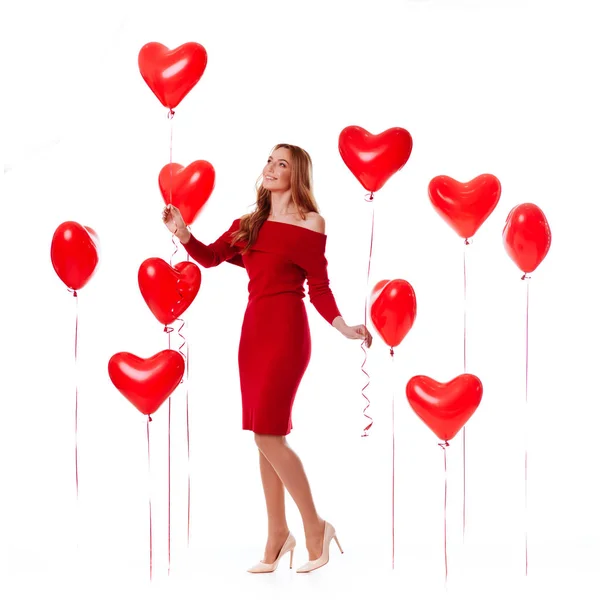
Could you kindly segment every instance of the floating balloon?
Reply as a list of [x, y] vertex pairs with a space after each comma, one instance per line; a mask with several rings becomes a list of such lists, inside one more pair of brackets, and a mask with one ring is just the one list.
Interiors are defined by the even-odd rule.
[[452, 228], [460, 237], [466, 239], [473, 236], [497, 206], [501, 193], [501, 186], [499, 181], [494, 175], [483, 174], [466, 183], [462, 183], [447, 176], [436, 176], [430, 182], [428, 188], [429, 198], [435, 210]]
[[183, 314], [194, 300], [199, 290], [201, 282], [201, 271], [196, 264], [186, 261], [177, 263], [173, 268], [161, 258], [149, 258], [142, 263], [138, 271], [138, 282], [141, 293], [151, 311], [160, 323], [167, 325], [173, 322]]
[[83, 288], [90, 279], [95, 271], [99, 261], [99, 243], [97, 234], [92, 228], [83, 226], [73, 221], [67, 221], [58, 226], [53, 235], [51, 246], [51, 261], [55, 271], [64, 284], [73, 291]]
[[172, 50], [157, 42], [151, 42], [144, 45], [138, 53], [138, 65], [141, 76], [161, 103], [169, 109], [174, 109], [192, 89], [203, 75], [207, 64], [207, 53], [203, 46], [194, 42], [188, 42]]
[[209, 198], [214, 188], [215, 182], [215, 172], [213, 166], [205, 160], [198, 160], [185, 167], [177, 163], [171, 163], [164, 166], [159, 173], [159, 187], [164, 200], [165, 204], [171, 204], [179, 209], [183, 219], [188, 226], [192, 224]]
[[406, 281], [399, 279], [393, 280], [382, 280], [375, 285], [371, 293], [370, 310], [371, 319], [376, 330], [385, 343], [392, 348], [399, 345], [413, 326], [416, 316], [416, 297], [412, 286]]
[[348, 126], [339, 134], [338, 148], [344, 163], [367, 191], [374, 192], [380, 190], [390, 177], [404, 166], [409, 159], [412, 149], [412, 139], [408, 131], [397, 127], [391, 128], [379, 134], [374, 135], [359, 126]]
[[481, 402], [483, 391], [482, 383], [477, 377], [471, 374], [462, 374], [447, 383], [440, 383], [426, 376], [420, 375], [412, 377], [408, 382], [406, 388], [406, 393], [409, 403], [415, 412], [440, 440], [447, 441], [452, 440], [470, 418]]
[[185, 363], [181, 354], [174, 350], [162, 350], [149, 358], [141, 358], [127, 352], [119, 352], [111, 357], [108, 364], [108, 371], [110, 379], [117, 389], [144, 415], [152, 415], [178, 386], [182, 379], [185, 368]]
[[503, 238], [504, 246], [509, 256], [513, 261], [525, 274], [532, 273], [540, 264], [546, 256], [550, 248], [551, 242], [551, 231], [545, 215], [539, 207], [531, 203], [516, 205], [509, 213], [503, 231]]

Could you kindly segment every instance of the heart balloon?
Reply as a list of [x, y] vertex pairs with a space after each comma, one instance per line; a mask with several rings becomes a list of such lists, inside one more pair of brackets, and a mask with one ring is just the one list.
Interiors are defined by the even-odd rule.
[[507, 218], [503, 231], [503, 238], [504, 246], [509, 256], [525, 274], [533, 272], [547, 255], [551, 244], [551, 231], [545, 215], [539, 207], [531, 203], [519, 204], [511, 210]]
[[157, 42], [151, 42], [144, 45], [138, 53], [138, 65], [141, 76], [162, 104], [166, 107], [172, 109], [176, 107], [202, 77], [207, 64], [207, 53], [203, 46], [194, 42], [188, 42], [172, 50]]
[[171, 163], [164, 166], [160, 171], [158, 180], [161, 193], [166, 204], [172, 204], [180, 210], [183, 219], [187, 225], [191, 225], [212, 193], [215, 183], [215, 172], [213, 167], [208, 161], [198, 160], [185, 167], [177, 163]]
[[138, 271], [138, 282], [141, 293], [151, 311], [161, 324], [168, 325], [181, 316], [194, 300], [199, 290], [201, 282], [201, 273], [199, 268], [196, 264], [187, 261], [181, 262], [172, 267], [161, 258], [149, 258], [142, 263]]
[[161, 351], [149, 358], [144, 359], [127, 352], [119, 352], [111, 357], [108, 364], [108, 371], [110, 379], [117, 389], [141, 412], [146, 415], [152, 415], [178, 386], [182, 379], [185, 368], [185, 361], [179, 352], [170, 349]]
[[59, 277], [67, 287], [74, 291], [78, 290], [85, 286], [95, 271], [99, 261], [99, 246], [97, 234], [93, 229], [81, 225], [73, 221], [67, 221], [58, 226], [53, 235], [51, 246], [51, 261], [55, 271]]
[[455, 436], [470, 418], [480, 404], [483, 392], [483, 387], [479, 378], [471, 374], [462, 374], [447, 383], [440, 383], [426, 376], [420, 375], [412, 377], [408, 382], [406, 388], [407, 399], [414, 411], [439, 439], [447, 442]]
[[380, 190], [390, 177], [404, 166], [410, 157], [413, 142], [411, 136], [407, 130], [397, 127], [391, 128], [379, 134], [374, 135], [359, 126], [348, 126], [339, 134], [338, 149], [345, 164], [367, 191], [374, 192]]
[[400, 344], [412, 327], [416, 317], [416, 298], [412, 286], [406, 281], [399, 279], [393, 280], [383, 280], [377, 283], [372, 290], [370, 302], [370, 311], [371, 319], [376, 330], [386, 344], [392, 348]]
[[428, 187], [429, 197], [434, 208], [438, 213], [453, 229], [459, 236], [465, 239], [472, 237], [493, 211], [500, 199], [501, 187], [499, 180], [493, 175], [483, 174], [466, 183], [462, 183], [447, 176], [437, 176], [431, 180]]

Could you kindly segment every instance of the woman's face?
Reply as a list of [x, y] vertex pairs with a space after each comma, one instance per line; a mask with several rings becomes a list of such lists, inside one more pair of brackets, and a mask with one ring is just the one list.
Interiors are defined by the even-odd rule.
[[279, 148], [269, 157], [263, 171], [263, 177], [262, 186], [269, 191], [276, 191], [281, 192], [289, 190], [291, 185], [291, 152], [286, 148]]

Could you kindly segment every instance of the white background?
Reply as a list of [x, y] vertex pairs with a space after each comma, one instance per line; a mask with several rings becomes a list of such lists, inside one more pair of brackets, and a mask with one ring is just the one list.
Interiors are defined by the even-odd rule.
[[[3, 15], [4, 108], [1, 261], [2, 289], [2, 380], [0, 530], [3, 598], [56, 591], [62, 596], [203, 597], [298, 595], [353, 597], [520, 596], [563, 588], [578, 598], [596, 598], [600, 540], [597, 452], [598, 394], [594, 376], [597, 359], [597, 179], [600, 94], [595, 82], [600, 45], [592, 1], [472, 0], [369, 2], [127, 2], [15, 2]], [[304, 461], [320, 514], [336, 526], [345, 555], [333, 545], [330, 565], [306, 577], [282, 566], [273, 576], [252, 577], [244, 571], [263, 556], [267, 519], [252, 433], [242, 431], [236, 348], [246, 300], [247, 275], [231, 264], [204, 271], [200, 294], [185, 316], [190, 353], [192, 524], [190, 548], [186, 547], [187, 473], [184, 384], [172, 398], [172, 573], [167, 577], [167, 403], [151, 422], [154, 582], [148, 585], [148, 481], [145, 419], [113, 387], [106, 372], [110, 355], [123, 350], [147, 357], [168, 346], [167, 337], [144, 303], [137, 285], [137, 268], [148, 256], [171, 257], [173, 245], [159, 217], [163, 204], [157, 184], [158, 171], [168, 162], [171, 124], [174, 162], [211, 161], [217, 173], [215, 192], [192, 229], [201, 240], [211, 242], [254, 204], [256, 180], [273, 145], [283, 141], [303, 146], [313, 157], [316, 198], [327, 223], [330, 283], [347, 323], [362, 322], [372, 207], [376, 210], [371, 286], [381, 279], [402, 278], [414, 285], [418, 319], [392, 361], [378, 336], [367, 359], [374, 426], [366, 439], [361, 346], [342, 337], [308, 305], [313, 341], [312, 360], [296, 400], [290, 443]], [[444, 587], [443, 525], [444, 459], [435, 437], [410, 409], [403, 392], [408, 378], [421, 373], [445, 382], [463, 372], [463, 242], [435, 213], [426, 195], [428, 181], [442, 173], [466, 182], [481, 173], [494, 173], [502, 183], [501, 201], [468, 248], [468, 370], [482, 379], [485, 397], [467, 427], [467, 532], [462, 540], [462, 451], [460, 435], [448, 447], [448, 585]], [[51, 268], [50, 243], [55, 227], [68, 219], [95, 228], [101, 241], [101, 266], [79, 296], [79, 503], [74, 496], [74, 301]], [[338, 155], [338, 135], [346, 125], [360, 125], [375, 134], [394, 126], [407, 128], [415, 140], [411, 159], [367, 205], [362, 188]], [[173, 47], [195, 40], [208, 49], [205, 75], [176, 110], [172, 124], [136, 67], [139, 49], [151, 40]], [[553, 235], [551, 251], [531, 279], [529, 402], [525, 404], [525, 283], [502, 247], [502, 226], [511, 207], [522, 202], [536, 202], [547, 216]], [[396, 564], [391, 570], [391, 395], [396, 397]], [[289, 523], [299, 542], [295, 567], [306, 560], [301, 520], [290, 499]], [[525, 519], [524, 448], [529, 451], [529, 508]], [[529, 535], [529, 578], [525, 578], [524, 531]]]

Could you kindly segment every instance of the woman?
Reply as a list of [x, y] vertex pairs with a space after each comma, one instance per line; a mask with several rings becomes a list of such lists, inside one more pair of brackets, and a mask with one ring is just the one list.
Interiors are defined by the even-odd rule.
[[328, 563], [330, 541], [334, 539], [342, 552], [334, 527], [318, 515], [301, 461], [287, 443], [285, 436], [292, 430], [291, 413], [295, 395], [308, 364], [311, 352], [311, 340], [304, 300], [304, 283], [307, 279], [310, 300], [318, 311], [332, 326], [349, 339], [362, 339], [369, 348], [373, 339], [365, 325], [349, 326], [344, 322], [330, 288], [327, 271], [325, 221], [319, 213], [312, 191], [312, 162], [307, 152], [296, 146], [280, 143], [273, 150], [257, 183], [256, 210], [234, 221], [228, 231], [212, 244], [205, 245], [191, 235], [178, 209], [169, 204], [163, 211], [163, 220], [170, 231], [177, 236], [191, 257], [204, 267], [213, 267], [225, 261], [244, 267], [249, 275], [249, 299], [242, 327], [238, 356], [243, 414], [243, 429], [253, 431], [259, 452], [260, 469], [268, 516], [268, 537], [263, 560], [247, 571], [254, 573], [274, 572], [283, 555], [290, 551], [290, 569], [296, 542], [288, 527], [285, 512], [284, 491], [285, 487], [297, 505], [302, 516], [309, 561], [296, 571], [305, 574]]

